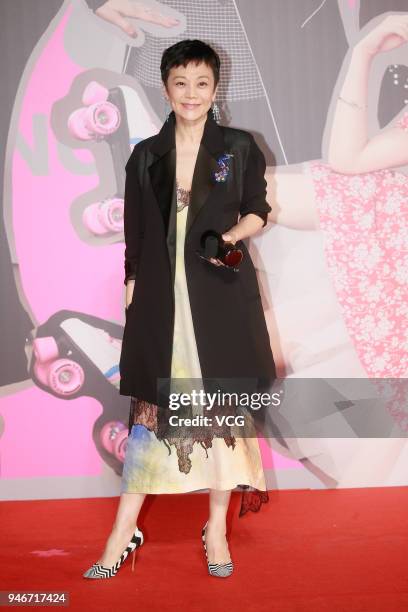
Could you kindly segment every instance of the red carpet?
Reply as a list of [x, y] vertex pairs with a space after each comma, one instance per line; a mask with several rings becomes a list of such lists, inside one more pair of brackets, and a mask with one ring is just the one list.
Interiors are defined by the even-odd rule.
[[234, 492], [230, 506], [228, 535], [235, 571], [229, 579], [208, 576], [200, 538], [201, 528], [207, 518], [208, 494], [148, 496], [137, 524], [145, 533], [145, 543], [136, 553], [135, 571], [131, 573], [131, 560], [127, 561], [114, 578], [107, 580], [85, 580], [81, 575], [101, 554], [116, 512], [117, 498], [13, 502], [3, 502], [1, 516], [2, 533], [0, 590], [68, 591], [70, 595], [70, 610], [161, 611], [173, 610], [218, 612], [225, 609], [245, 611], [292, 612], [396, 612], [408, 610], [408, 530], [407, 523], [408, 487], [312, 491], [269, 491], [270, 501], [256, 514], [250, 512], [242, 518], [237, 517], [241, 495]]

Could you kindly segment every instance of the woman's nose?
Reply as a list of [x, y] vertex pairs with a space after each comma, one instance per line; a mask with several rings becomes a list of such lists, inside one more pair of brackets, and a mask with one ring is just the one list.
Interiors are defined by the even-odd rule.
[[191, 86], [187, 86], [186, 93], [187, 97], [192, 98], [196, 97], [196, 89], [194, 85], [189, 85]]

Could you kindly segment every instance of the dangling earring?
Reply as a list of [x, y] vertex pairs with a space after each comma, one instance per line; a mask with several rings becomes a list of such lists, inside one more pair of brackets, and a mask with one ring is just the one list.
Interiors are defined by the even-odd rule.
[[170, 114], [172, 110], [171, 106], [168, 99], [166, 98], [164, 98], [165, 106], [165, 121], [168, 122]]
[[219, 108], [216, 102], [214, 102], [211, 107], [213, 118], [217, 124], [220, 123], [221, 117]]

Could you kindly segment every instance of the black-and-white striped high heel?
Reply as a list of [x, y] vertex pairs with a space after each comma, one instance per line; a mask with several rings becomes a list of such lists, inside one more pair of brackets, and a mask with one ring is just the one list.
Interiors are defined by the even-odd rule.
[[231, 575], [234, 568], [232, 560], [224, 564], [214, 563], [210, 563], [208, 560], [205, 538], [207, 525], [208, 525], [208, 520], [202, 530], [202, 540], [206, 557], [209, 574], [213, 576], [222, 577], [227, 577]]
[[135, 555], [136, 549], [142, 545], [144, 541], [143, 532], [136, 527], [135, 531], [129, 543], [118, 561], [112, 567], [108, 568], [103, 566], [99, 563], [96, 563], [83, 574], [84, 578], [99, 579], [110, 578], [116, 575], [119, 569], [123, 564], [129, 554], [133, 553], [132, 564], [132, 571], [134, 571]]

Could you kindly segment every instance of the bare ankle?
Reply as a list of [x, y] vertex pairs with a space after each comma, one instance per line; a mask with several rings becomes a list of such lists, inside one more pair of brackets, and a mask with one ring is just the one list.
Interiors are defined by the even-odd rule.
[[112, 531], [118, 533], [118, 534], [127, 533], [131, 531], [133, 532], [136, 528], [136, 524], [128, 522], [122, 522], [120, 523], [114, 523]]
[[226, 525], [224, 521], [214, 520], [216, 521], [210, 520], [209, 519], [207, 530], [211, 531], [211, 532], [219, 534], [226, 535]]

